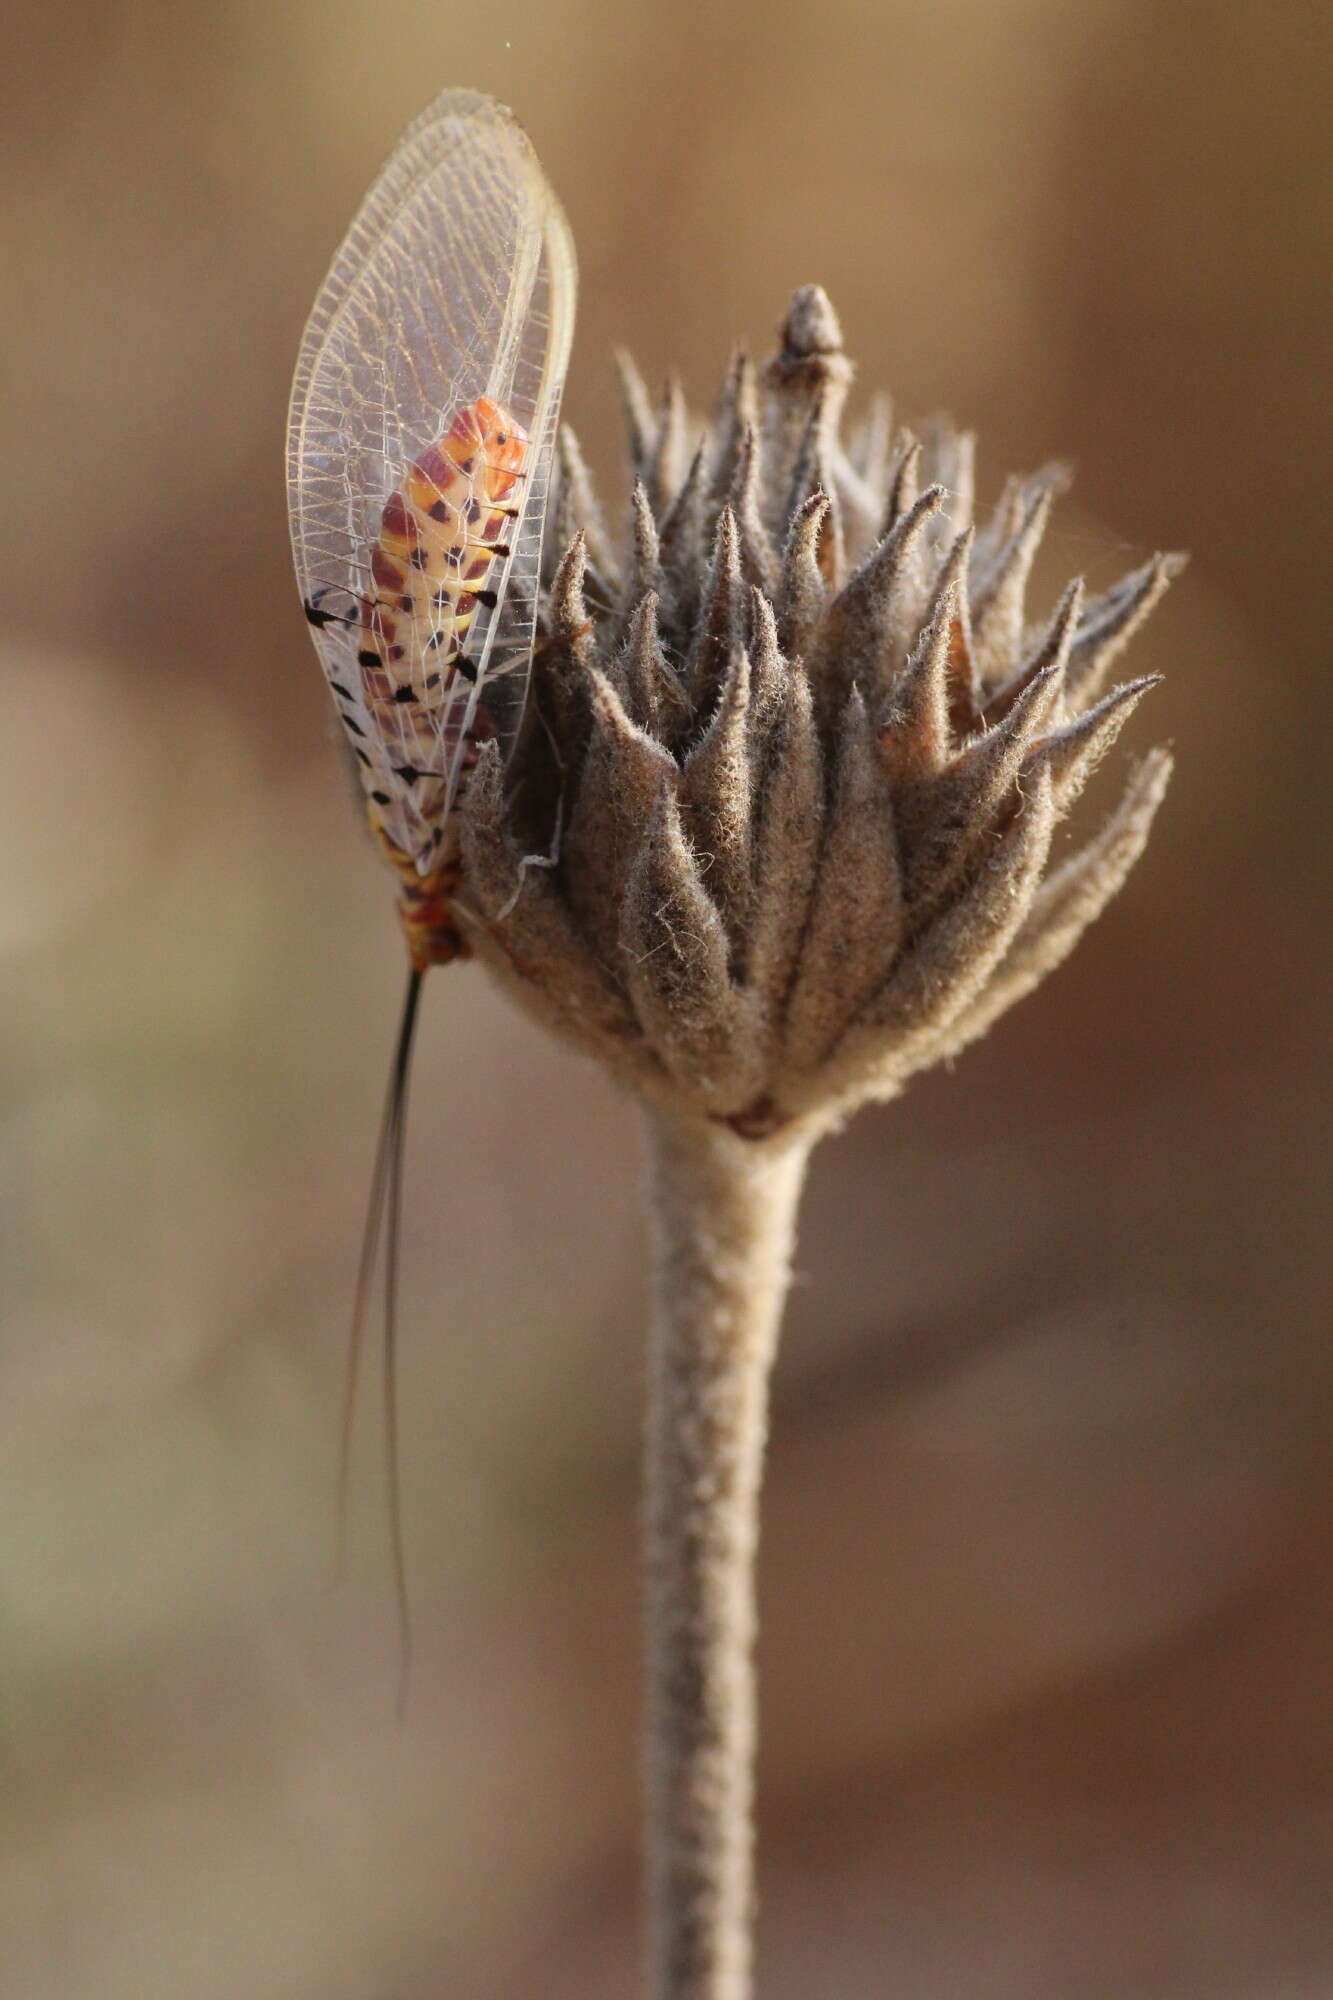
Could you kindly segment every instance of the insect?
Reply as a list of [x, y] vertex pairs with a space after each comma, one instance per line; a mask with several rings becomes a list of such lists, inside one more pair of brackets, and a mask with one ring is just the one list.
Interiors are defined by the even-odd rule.
[[572, 333], [577, 275], [569, 227], [528, 140], [509, 111], [481, 94], [449, 90], [409, 127], [366, 197], [316, 298], [297, 359], [288, 430], [289, 509], [297, 582], [375, 845], [394, 873], [409, 970], [374, 1166], [353, 1314], [339, 1486], [339, 1524], [345, 1520], [350, 1433], [367, 1312], [382, 1247], [386, 1437], [391, 1475], [391, 1531], [405, 1673], [409, 1646], [402, 1526], [397, 1481], [397, 1268], [409, 1072], [424, 973], [465, 952], [452, 912], [460, 880], [455, 814], [482, 741], [510, 744], [521, 715], [536, 621], [540, 559], [558, 413]]

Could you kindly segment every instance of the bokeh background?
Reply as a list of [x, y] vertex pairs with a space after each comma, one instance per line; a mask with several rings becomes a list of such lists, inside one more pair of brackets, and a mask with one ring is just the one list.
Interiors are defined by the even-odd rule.
[[486, 88], [517, 107], [569, 209], [582, 258], [582, 312], [566, 408], [598, 468], [618, 480], [612, 343], [706, 399], [737, 335], [766, 351], [786, 294], [817, 278], [838, 303], [863, 384], [889, 383], [906, 416], [945, 407], [982, 431], [982, 492], [1056, 454], [1079, 466], [1043, 587], [1078, 569], [1100, 587], [1162, 545], [1195, 554], [1133, 661], [1169, 673], [1086, 802], [1084, 826], [1108, 810], [1134, 747], [1174, 738], [1181, 766], [1147, 861], [1069, 965], [977, 1050], [823, 1149], [812, 1182], [777, 1397], [763, 1564], [760, 1973], [764, 2000], [909, 1994], [928, 2000], [1314, 2000], [1333, 1991], [1333, 1370], [1327, 1324], [1328, 322], [1330, 11], [1203, 0], [820, 1], [550, 0], [61, 5], [11, 0], [4, 44], [3, 530], [11, 578], [0, 640], [4, 1248], [0, 1437], [0, 1992], [17, 2000], [595, 2000], [636, 1990], [637, 1624], [634, 1560], [642, 1254], [634, 1115], [597, 1076], [522, 1024], [473, 969], [430, 982], [417, 1078], [406, 1249], [404, 1475], [419, 1635], [409, 1717], [393, 1722], [395, 1644], [372, 1401], [362, 1442], [351, 1574], [331, 1587], [332, 1477], [348, 1295], [401, 964], [389, 894], [350, 810], [288, 566], [280, 470], [285, 394], [305, 310], [353, 208], [400, 128], [447, 82]]

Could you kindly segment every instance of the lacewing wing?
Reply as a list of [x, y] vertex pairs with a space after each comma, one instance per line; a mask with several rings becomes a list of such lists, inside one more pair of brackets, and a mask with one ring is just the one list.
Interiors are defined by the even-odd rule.
[[296, 365], [288, 439], [289, 502], [298, 585], [380, 846], [405, 884], [430, 883], [449, 859], [451, 815], [479, 736], [512, 737], [522, 705], [536, 618], [540, 559], [559, 407], [573, 327], [576, 264], [568, 225], [527, 139], [509, 111], [474, 92], [446, 92], [409, 128], [367, 196], [316, 299]]
[[363, 1332], [380, 1243], [384, 1245], [384, 1377], [393, 1556], [400, 1611], [402, 1700], [410, 1642], [397, 1470], [396, 1335], [398, 1239], [409, 1065], [424, 971], [459, 954], [450, 901], [459, 881], [453, 818], [480, 740], [511, 744], [521, 716], [531, 659], [557, 420], [573, 329], [576, 277], [570, 229], [528, 140], [509, 111], [481, 94], [447, 91], [407, 130], [364, 201], [317, 296], [300, 348], [290, 407], [287, 463], [292, 544], [300, 596], [362, 791], [371, 834], [396, 875], [410, 971], [377, 1152], [355, 1301], [339, 1483], [340, 1535], [345, 1525], [349, 1447]]

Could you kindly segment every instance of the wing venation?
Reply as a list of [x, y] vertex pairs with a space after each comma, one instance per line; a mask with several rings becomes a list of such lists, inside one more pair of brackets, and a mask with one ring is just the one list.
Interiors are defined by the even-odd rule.
[[[296, 570], [313, 637], [362, 780], [371, 822], [423, 877], [440, 864], [458, 788], [481, 736], [512, 729], [530, 661], [557, 421], [573, 326], [576, 264], [568, 225], [528, 140], [508, 110], [475, 92], [446, 92], [409, 128], [367, 196], [322, 285], [303, 338], [294, 382], [288, 437], [289, 503]], [[468, 425], [477, 432], [477, 449], [467, 461]]]

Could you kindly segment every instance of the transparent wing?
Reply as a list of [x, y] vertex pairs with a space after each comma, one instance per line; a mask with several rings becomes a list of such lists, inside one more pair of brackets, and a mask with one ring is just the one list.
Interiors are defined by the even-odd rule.
[[[568, 225], [527, 138], [507, 109], [473, 92], [446, 92], [408, 129], [359, 211], [316, 299], [300, 350], [293, 389], [288, 438], [289, 503], [296, 572], [316, 645], [345, 725], [374, 729], [355, 680], [355, 628], [372, 586], [369, 563], [386, 500], [460, 407], [486, 396], [509, 412], [530, 438], [506, 554], [494, 562], [469, 640], [470, 679], [458, 676], [430, 720], [441, 748], [445, 815], [452, 805], [475, 725], [510, 736], [521, 709], [536, 616], [541, 549], [560, 400], [572, 334], [576, 284], [574, 251]], [[369, 794], [392, 785], [392, 759], [348, 729]], [[405, 822], [403, 839], [423, 873], [429, 864], [426, 832]]]

